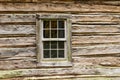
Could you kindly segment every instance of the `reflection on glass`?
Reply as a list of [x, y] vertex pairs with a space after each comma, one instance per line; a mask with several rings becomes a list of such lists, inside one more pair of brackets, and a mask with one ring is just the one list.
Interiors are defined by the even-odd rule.
[[57, 38], [57, 30], [51, 30], [51, 38]]
[[44, 28], [49, 28], [50, 24], [50, 22], [48, 21], [43, 21], [43, 24]]
[[50, 58], [50, 51], [48, 50], [44, 50], [44, 58]]
[[57, 41], [52, 41], [51, 44], [51, 49], [57, 49]]
[[[64, 41], [57, 41], [56, 37], [57, 38], [59, 39], [60, 38], [65, 38], [65, 21], [61, 19], [62, 20], [58, 19], [60, 20], [52, 19], [50, 20], [44, 20], [43, 23], [43, 38], [49, 38], [45, 40], [47, 41], [43, 41], [43, 58], [64, 58], [65, 56], [64, 52], [65, 53], [64, 49], [65, 51], [64, 47], [65, 49]], [[48, 39], [50, 38], [55, 38], [55, 41], [50, 41], [54, 39]]]
[[64, 38], [65, 37], [64, 30], [59, 30], [58, 33], [58, 38]]
[[53, 21], [52, 19], [51, 24], [51, 28], [57, 28], [57, 20], [55, 20]]
[[57, 50], [51, 50], [51, 58], [57, 58]]
[[48, 41], [46, 41], [42, 44], [44, 45], [44, 49], [50, 49], [50, 42]]
[[59, 53], [58, 56], [60, 58], [64, 58], [64, 50], [59, 50], [58, 53]]
[[58, 48], [60, 49], [64, 49], [64, 41], [59, 41], [58, 44]]
[[43, 34], [44, 38], [50, 38], [50, 31], [48, 30], [44, 30]]
[[62, 20], [57, 22], [59, 23], [58, 24], [59, 28], [64, 28], [64, 21]]

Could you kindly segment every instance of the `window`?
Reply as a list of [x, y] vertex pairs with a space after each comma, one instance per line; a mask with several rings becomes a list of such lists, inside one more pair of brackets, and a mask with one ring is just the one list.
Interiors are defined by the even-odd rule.
[[37, 55], [38, 53], [37, 57], [39, 62], [43, 62], [45, 61], [49, 62], [56, 61], [68, 61], [68, 63], [71, 59], [71, 44], [70, 40], [71, 36], [71, 24], [70, 20], [71, 16], [70, 15], [62, 14], [63, 15], [59, 14], [38, 14], [37, 17]]

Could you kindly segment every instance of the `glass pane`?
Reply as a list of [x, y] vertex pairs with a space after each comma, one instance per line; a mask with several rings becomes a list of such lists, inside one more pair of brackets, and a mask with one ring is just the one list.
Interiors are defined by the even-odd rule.
[[65, 37], [64, 30], [59, 30], [58, 33], [58, 38], [64, 38]]
[[59, 23], [58, 24], [59, 28], [64, 28], [65, 24], [64, 26], [64, 21], [62, 20], [57, 22]]
[[57, 49], [57, 41], [52, 41], [51, 44], [51, 49]]
[[64, 41], [60, 41], [62, 42], [58, 42], [58, 48], [60, 49], [64, 49]]
[[51, 42], [47, 41], [43, 43], [44, 45], [44, 49], [50, 49], [50, 43]]
[[51, 30], [51, 38], [57, 38], [57, 30]]
[[48, 30], [44, 30], [43, 34], [44, 38], [50, 38], [50, 31]]
[[43, 54], [44, 58], [50, 58], [50, 51], [48, 50], [44, 50], [44, 56]]
[[49, 28], [50, 24], [50, 22], [48, 21], [43, 21], [43, 24], [44, 28]]
[[51, 28], [57, 28], [57, 20], [53, 20], [55, 21], [51, 21]]
[[59, 50], [58, 58], [59, 57], [60, 58], [64, 58], [64, 50]]
[[57, 50], [51, 50], [51, 58], [57, 58]]

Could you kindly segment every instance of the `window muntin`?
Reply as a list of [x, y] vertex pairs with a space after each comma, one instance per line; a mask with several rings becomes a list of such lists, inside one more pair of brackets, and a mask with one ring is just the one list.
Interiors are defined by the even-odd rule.
[[66, 46], [65, 48], [66, 42], [66, 38], [65, 33], [66, 35], [65, 29], [66, 31], [65, 27], [66, 28], [65, 24], [65, 20], [55, 19], [44, 20], [43, 18], [42, 23], [43, 21], [43, 27], [42, 25], [43, 31], [42, 29], [43, 36], [42, 40], [43, 44], [43, 54], [42, 58], [45, 59], [52, 59], [57, 58], [57, 59], [61, 58], [65, 58], [66, 54], [65, 55], [66, 50]]
[[65, 56], [65, 52], [64, 54], [65, 48], [64, 49], [65, 44], [64, 46], [65, 42], [63, 41], [44, 41], [43, 44], [44, 48], [43, 49], [43, 58], [64, 58]]
[[65, 20], [61, 20], [54, 19], [50, 20], [43, 20], [43, 38], [65, 38]]
[[[53, 63], [57, 65], [59, 60], [60, 63], [59, 64], [62, 65], [61, 63], [68, 62], [64, 64], [68, 65], [67, 63], [71, 62], [71, 15], [69, 14], [48, 14], [44, 13], [46, 14], [37, 14], [36, 16], [37, 20], [36, 25], [37, 23], [36, 28], [36, 38], [37, 44], [36, 42], [37, 48], [37, 61], [40, 62], [40, 67], [41, 65], [41, 64], [45, 63], [45, 66], [49, 61], [49, 63]], [[56, 47], [59, 49], [57, 50], [56, 48], [57, 52], [57, 56], [59, 56], [59, 58], [50, 58], [51, 56], [52, 55], [47, 53], [49, 53], [54, 52], [49, 50], [53, 50], [50, 47], [51, 44], [49, 43], [52, 42], [52, 41], [57, 42], [63, 41], [64, 43], [64, 52], [62, 48], [61, 50], [61, 47]], [[51, 25], [51, 22], [48, 20], [52, 20], [54, 21], [52, 22], [56, 22], [56, 21], [53, 20], [58, 20], [57, 21], [57, 28], [56, 27], [56, 26], [53, 26], [52, 30], [56, 30], [58, 31], [56, 32], [54, 31], [56, 33], [57, 33], [54, 38], [54, 36], [51, 37], [51, 27], [50, 29]], [[44, 45], [45, 43], [47, 47], [44, 50]], [[44, 56], [43, 53], [43, 51], [46, 55], [47, 54], [49, 55]], [[52, 57], [56, 56], [56, 54], [52, 56]], [[57, 30], [57, 29], [59, 29], [59, 31]], [[60, 58], [63, 57], [65, 58]], [[55, 23], [54, 25], [56, 25]], [[63, 34], [61, 34], [62, 32]], [[43, 24], [44, 23], [46, 24]], [[64, 30], [64, 33], [63, 32]], [[44, 33], [46, 34], [43, 34]], [[57, 38], [56, 36], [57, 35]], [[62, 54], [59, 54], [60, 53]]]

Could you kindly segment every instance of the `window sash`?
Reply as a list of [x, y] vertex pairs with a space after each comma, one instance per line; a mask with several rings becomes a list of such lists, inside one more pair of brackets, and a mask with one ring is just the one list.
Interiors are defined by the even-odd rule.
[[[44, 38], [43, 33], [44, 35], [44, 27], [43, 29], [44, 23], [43, 22], [47, 19], [43, 19], [42, 21], [41, 19], [41, 24], [42, 22], [41, 26], [42, 40], [42, 49], [41, 54], [42, 52], [41, 57], [41, 59], [44, 60], [57, 60], [66, 59], [67, 57], [67, 53], [66, 55], [67, 51], [67, 47], [66, 40], [67, 42], [66, 34], [67, 30], [66, 32], [66, 27], [67, 23], [66, 25], [66, 20], [64, 20], [64, 36], [66, 37], [62, 38], [57, 38], [59, 37], [55, 38]], [[44, 58], [44, 51], [43, 53], [44, 50], [43, 45], [44, 41], [59, 41], [57, 42], [62, 41], [64, 41], [64, 58], [58, 58], [60, 57], [54, 58]], [[57, 30], [59, 30], [58, 27], [58, 21], [57, 23]], [[51, 21], [51, 19], [50, 19], [47, 21]], [[50, 25], [50, 29], [51, 31], [51, 27]], [[55, 20], [59, 21], [57, 19]], [[50, 24], [51, 26], [51, 23]], [[58, 36], [58, 33], [57, 34]], [[56, 50], [57, 50], [57, 49], [56, 48]]]
[[[50, 60], [63, 60], [61, 59], [65, 60], [67, 57], [67, 53], [66, 55], [67, 51], [67, 45], [65, 41], [64, 44], [64, 58], [44, 58], [43, 55], [44, 57], [43, 53], [44, 55], [43, 49], [44, 51], [43, 44], [44, 41], [42, 41], [42, 49], [41, 54], [42, 52], [41, 57], [41, 58], [43, 61]], [[57, 50], [57, 49], [56, 48], [56, 50]]]
[[[43, 33], [44, 35], [43, 30], [44, 30], [43, 25], [43, 21], [46, 19], [41, 20], [42, 25], [41, 23], [41, 28], [42, 40], [67, 40], [67, 32], [66, 28], [67, 24], [65, 19], [64, 22], [64, 36], [66, 37], [62, 38], [57, 38], [59, 37], [55, 38], [44, 38]], [[50, 18], [50, 20], [51, 20], [51, 19]], [[50, 23], [50, 25], [51, 25], [51, 24]], [[57, 25], [58, 27], [58, 24]], [[59, 29], [58, 28], [58, 30], [59, 30]], [[58, 33], [57, 34], [58, 36]]]
[[[36, 17], [37, 18], [36, 25], [37, 23], [36, 28], [36, 37], [37, 45], [36, 43], [37, 47], [37, 61], [40, 62], [48, 61], [49, 62], [53, 60], [54, 61], [58, 61], [56, 60], [61, 61], [71, 61], [71, 16], [72, 18], [71, 14], [48, 14], [44, 13], [46, 14], [37, 14]], [[43, 22], [41, 21], [46, 20], [51, 20], [52, 19], [65, 20], [65, 28], [66, 26], [65, 31], [65, 38], [63, 39], [64, 38], [60, 39], [50, 39], [54, 41], [54, 40], [58, 41], [56, 40], [61, 41], [65, 41], [65, 50], [66, 48], [65, 52], [66, 50], [65, 55], [66, 55], [65, 59], [57, 59], [59, 58], [55, 59], [47, 59], [49, 60], [45, 59], [47, 60], [42, 59], [43, 48], [42, 43], [43, 45], [43, 41], [47, 41], [48, 40], [49, 42], [49, 39], [43, 39], [43, 33], [42, 32], [43, 28], [42, 30]]]

